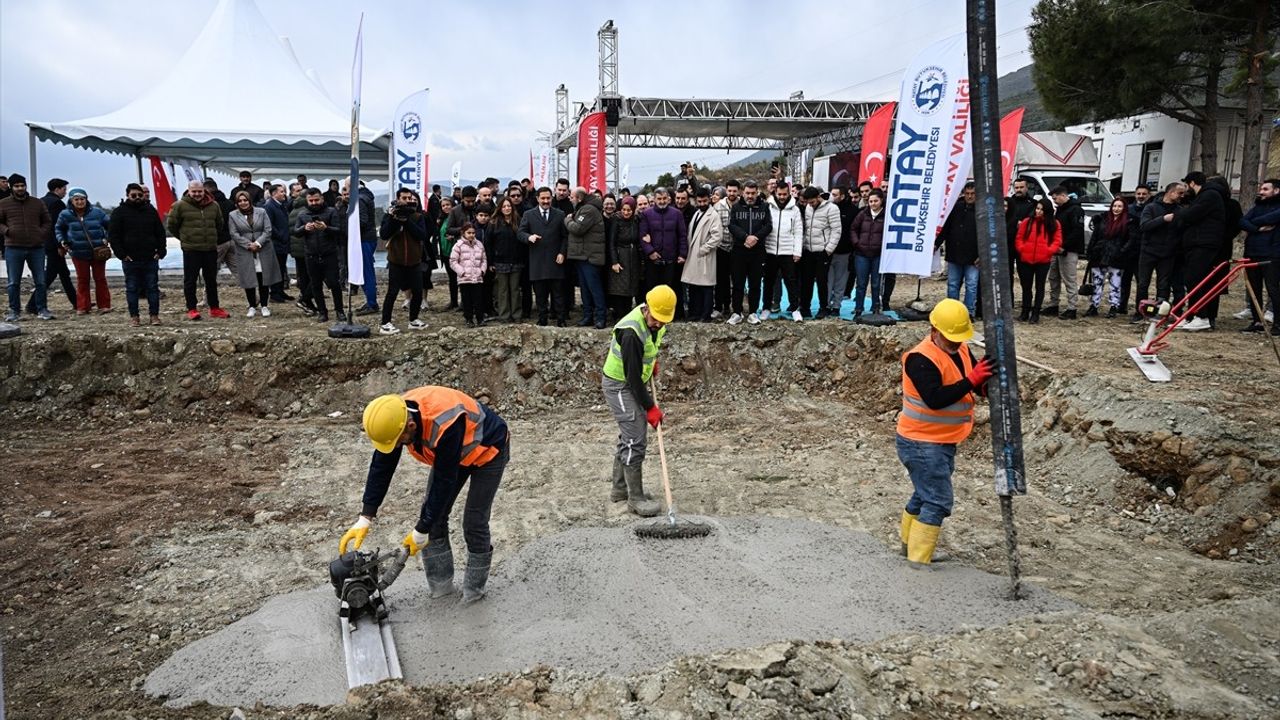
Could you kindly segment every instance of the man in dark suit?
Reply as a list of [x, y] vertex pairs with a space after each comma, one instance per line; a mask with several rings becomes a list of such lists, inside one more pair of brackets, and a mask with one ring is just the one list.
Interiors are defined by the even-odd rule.
[[529, 276], [533, 286], [540, 326], [548, 326], [549, 310], [553, 309], [557, 320], [557, 326], [565, 327], [568, 311], [563, 295], [562, 284], [565, 276], [564, 267], [568, 238], [564, 222], [566, 213], [552, 206], [552, 190], [547, 187], [540, 187], [537, 192], [538, 206], [526, 212], [521, 219], [517, 237], [520, 242], [529, 247]]

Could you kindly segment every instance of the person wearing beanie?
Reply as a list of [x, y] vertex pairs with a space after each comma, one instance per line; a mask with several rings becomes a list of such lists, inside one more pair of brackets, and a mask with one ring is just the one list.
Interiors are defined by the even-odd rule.
[[52, 223], [45, 203], [27, 193], [26, 178], [15, 173], [8, 178], [11, 195], [0, 199], [0, 235], [3, 239], [4, 251], [8, 280], [9, 311], [5, 317], [5, 322], [17, 322], [21, 309], [20, 296], [23, 267], [30, 269], [34, 285], [33, 298], [39, 318], [48, 320], [54, 317], [48, 310], [45, 280], [45, 239]]
[[[70, 206], [60, 213], [55, 223], [55, 235], [60, 245], [65, 248], [76, 269], [77, 291], [76, 311], [78, 315], [87, 315], [95, 304], [100, 314], [111, 312], [111, 299], [105, 276], [105, 261], [111, 257], [107, 237], [109, 219], [105, 211], [90, 204], [87, 193], [83, 188], [75, 187], [68, 192]], [[94, 295], [90, 296], [90, 280], [92, 276]]]

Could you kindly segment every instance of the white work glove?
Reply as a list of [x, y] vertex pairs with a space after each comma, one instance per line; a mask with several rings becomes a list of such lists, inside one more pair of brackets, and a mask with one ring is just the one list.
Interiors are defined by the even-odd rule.
[[340, 554], [345, 554], [348, 550], [349, 544], [352, 550], [358, 550], [368, 534], [371, 526], [371, 518], [361, 515], [354, 525], [344, 533], [340, 540]]

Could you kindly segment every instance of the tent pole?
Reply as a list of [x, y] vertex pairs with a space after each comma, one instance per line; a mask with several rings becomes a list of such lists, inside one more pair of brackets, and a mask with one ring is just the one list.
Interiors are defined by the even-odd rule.
[[33, 128], [28, 127], [29, 143], [29, 172], [30, 176], [28, 188], [37, 187], [37, 140]]
[[137, 176], [137, 180], [138, 184], [144, 184], [142, 156], [141, 147], [135, 153]]

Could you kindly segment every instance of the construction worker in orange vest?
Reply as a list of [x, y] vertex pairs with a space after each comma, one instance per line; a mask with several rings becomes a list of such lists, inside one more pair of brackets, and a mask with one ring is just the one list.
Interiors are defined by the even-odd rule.
[[363, 506], [357, 522], [340, 538], [340, 554], [361, 546], [381, 505], [404, 450], [423, 464], [431, 466], [425, 497], [416, 525], [401, 542], [411, 556], [424, 549], [423, 561], [431, 597], [436, 598], [453, 594], [454, 567], [448, 529], [448, 516], [464, 484], [470, 481], [462, 522], [469, 555], [462, 588], [462, 601], [465, 605], [482, 599], [492, 557], [489, 522], [492, 504], [509, 458], [509, 432], [505, 421], [492, 410], [465, 393], [447, 387], [423, 386], [398, 395], [378, 396], [367, 405], [363, 417], [363, 428], [374, 447], [363, 496]]
[[985, 385], [994, 372], [994, 363], [987, 357], [975, 365], [966, 342], [972, 338], [974, 331], [966, 305], [957, 300], [945, 298], [935, 306], [929, 316], [931, 327], [929, 335], [902, 356], [903, 405], [898, 419], [896, 445], [899, 458], [908, 471], [914, 490], [901, 517], [900, 535], [904, 553], [913, 567], [926, 567], [932, 562], [943, 519], [951, 514], [954, 502], [952, 480], [956, 448], [972, 431], [975, 394], [985, 395]]

